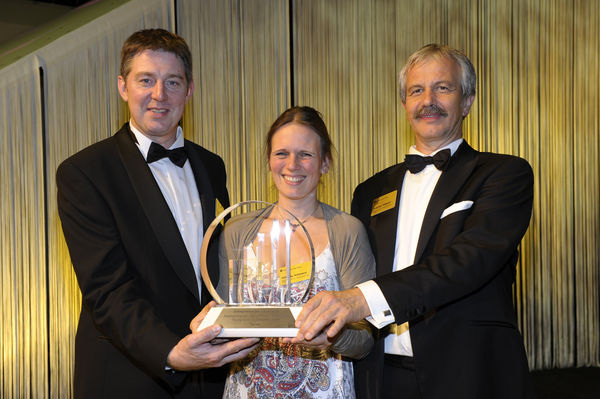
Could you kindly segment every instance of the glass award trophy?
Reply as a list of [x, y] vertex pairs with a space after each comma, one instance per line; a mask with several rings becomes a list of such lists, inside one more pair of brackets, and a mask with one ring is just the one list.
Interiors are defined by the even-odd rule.
[[[217, 323], [223, 327], [219, 337], [295, 337], [298, 330], [295, 326], [295, 320], [308, 296], [312, 283], [315, 265], [314, 247], [308, 232], [300, 220], [291, 213], [278, 205], [260, 201], [244, 201], [225, 209], [211, 224], [205, 234], [201, 249], [201, 272], [204, 283], [217, 304], [209, 311], [198, 330]], [[216, 290], [209, 277], [207, 261], [208, 248], [211, 243], [216, 227], [228, 216], [233, 216], [227, 222], [218, 238], [220, 277]]]

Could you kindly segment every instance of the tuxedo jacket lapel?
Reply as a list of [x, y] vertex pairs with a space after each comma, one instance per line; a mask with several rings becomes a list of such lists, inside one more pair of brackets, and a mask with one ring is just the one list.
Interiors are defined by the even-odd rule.
[[429, 241], [439, 222], [444, 209], [450, 205], [456, 194], [460, 190], [467, 179], [471, 175], [476, 163], [476, 156], [477, 152], [470, 147], [464, 140], [455, 153], [451, 158], [447, 170], [442, 173], [435, 188], [428, 205], [421, 228], [417, 249], [415, 255], [414, 262], [418, 263], [421, 259]]
[[201, 202], [203, 217], [203, 228], [205, 232], [211, 222], [215, 217], [215, 196], [212, 190], [212, 186], [209, 179], [207, 169], [198, 153], [197, 153], [186, 139], [184, 146], [186, 150], [188, 157], [195, 179], [196, 184]]
[[[185, 146], [188, 157], [195, 179], [196, 184], [201, 202], [203, 217], [203, 228], [204, 234], [215, 217], [216, 209], [215, 197], [208, 173], [208, 169], [196, 150], [194, 150], [192, 145], [186, 139]], [[215, 262], [216, 258], [209, 255], [207, 260], [208, 266], [208, 273], [212, 282], [218, 281], [219, 275], [219, 270], [218, 266], [212, 267], [211, 262]], [[205, 287], [206, 283], [202, 285], [202, 304], [206, 303], [211, 299], [211, 295]], [[213, 238], [217, 235], [213, 233]], [[213, 239], [211, 243], [215, 240]]]
[[194, 270], [185, 245], [173, 216], [151, 172], [139, 150], [136, 146], [131, 137], [126, 125], [115, 136], [120, 157], [124, 165], [133, 188], [137, 196], [137, 201], [133, 206], [140, 206], [146, 215], [163, 250], [176, 273], [188, 289], [199, 299], [199, 294]]
[[378, 248], [373, 248], [373, 252], [377, 255], [377, 276], [392, 272], [394, 256], [395, 256], [395, 245], [397, 230], [399, 204], [404, 177], [407, 169], [402, 163], [398, 168], [391, 170], [381, 186], [380, 196], [387, 194], [396, 190], [396, 202], [394, 208], [391, 209], [374, 216], [370, 218], [370, 230], [374, 232]]

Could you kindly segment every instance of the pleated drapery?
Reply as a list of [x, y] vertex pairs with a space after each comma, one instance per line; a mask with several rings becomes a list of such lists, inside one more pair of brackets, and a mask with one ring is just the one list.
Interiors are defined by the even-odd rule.
[[398, 96], [397, 75], [408, 55], [427, 43], [440, 42], [462, 49], [475, 64], [478, 75], [477, 97], [464, 126], [464, 136], [475, 149], [518, 155], [530, 161], [535, 175], [534, 207], [530, 227], [521, 245], [514, 300], [532, 369], [578, 366], [600, 366], [600, 164], [600, 2], [589, 0], [336, 0], [133, 0], [0, 70], [1, 199], [0, 228], [0, 354], [0, 397], [70, 398], [71, 394], [74, 337], [81, 299], [57, 216], [54, 174], [59, 163], [74, 152], [115, 132], [128, 119], [127, 106], [119, 99], [116, 82], [121, 46], [127, 36], [141, 27], [160, 27], [179, 32], [187, 41], [193, 52], [195, 92], [182, 120], [186, 137], [221, 155], [228, 170], [228, 185], [233, 202], [252, 199], [274, 201], [276, 196], [266, 165], [263, 140], [272, 121], [290, 105], [310, 105], [322, 112], [335, 145], [334, 166], [318, 190], [323, 201], [349, 212], [353, 187], [374, 173], [401, 160], [414, 139]]
[[0, 217], [0, 352], [2, 359], [0, 370], [0, 396], [4, 398], [17, 397], [24, 391], [34, 397], [44, 397], [48, 378], [48, 366], [47, 329], [48, 312], [46, 304], [47, 290], [46, 236], [45, 232], [46, 222], [45, 190], [44, 141], [41, 113], [40, 82], [37, 59], [31, 58], [14, 64], [2, 71], [0, 77], [0, 126], [1, 130], [0, 187], [1, 212]]

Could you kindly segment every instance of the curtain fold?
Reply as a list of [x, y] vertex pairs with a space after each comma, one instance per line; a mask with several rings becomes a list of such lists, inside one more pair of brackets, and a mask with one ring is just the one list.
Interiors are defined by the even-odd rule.
[[45, 398], [47, 394], [45, 384], [48, 376], [47, 327], [48, 315], [46, 305], [47, 284], [46, 277], [47, 268], [46, 247], [46, 210], [44, 200], [44, 138], [42, 129], [40, 79], [38, 63], [35, 58], [21, 60], [2, 70], [0, 77], [0, 130], [1, 134], [0, 181], [0, 201], [1, 205], [0, 220], [0, 352], [3, 356], [0, 371], [0, 397], [19, 397], [24, 391], [33, 397]]

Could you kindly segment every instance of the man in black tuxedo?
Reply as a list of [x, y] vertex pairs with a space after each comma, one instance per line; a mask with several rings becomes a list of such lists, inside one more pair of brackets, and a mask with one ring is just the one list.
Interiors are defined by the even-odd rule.
[[475, 98], [476, 75], [471, 62], [460, 52], [449, 47], [431, 44], [411, 55], [400, 74], [401, 98], [416, 141], [405, 161], [381, 171], [358, 186], [353, 194], [352, 213], [366, 225], [377, 262], [377, 278], [345, 291], [320, 293], [306, 304], [297, 322], [300, 327], [298, 338], [311, 339], [328, 325], [328, 336], [334, 336], [346, 323], [366, 318], [378, 328], [376, 349], [365, 359], [356, 364], [357, 397], [362, 398], [462, 398], [528, 398], [534, 396], [522, 339], [518, 330], [512, 298], [519, 244], [529, 224], [533, 195], [533, 175], [529, 164], [521, 158], [475, 151], [462, 138], [462, 124]]
[[220, 326], [211, 326], [197, 333], [196, 328], [210, 305], [198, 314], [210, 299], [202, 284], [199, 267], [199, 256], [203, 233], [215, 216], [217, 200], [226, 208], [229, 204], [224, 163], [220, 157], [195, 144], [184, 139], [179, 122], [186, 104], [193, 92], [191, 53], [182, 37], [161, 29], [149, 29], [133, 33], [123, 45], [118, 86], [120, 95], [128, 103], [131, 119], [114, 136], [90, 146], [64, 161], [57, 170], [58, 206], [64, 233], [82, 295], [82, 307], [75, 344], [74, 395], [78, 398], [216, 398], [222, 394], [225, 369], [209, 369], [245, 357], [257, 340], [242, 339], [218, 345], [208, 343], [220, 332]]

